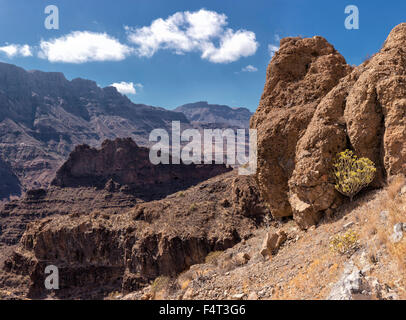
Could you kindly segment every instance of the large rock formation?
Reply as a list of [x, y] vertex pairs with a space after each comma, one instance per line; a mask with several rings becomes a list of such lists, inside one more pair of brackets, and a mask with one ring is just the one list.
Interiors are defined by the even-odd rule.
[[290, 38], [282, 39], [280, 49], [269, 65], [264, 92], [258, 109], [251, 121], [251, 126], [258, 129], [258, 169], [257, 178], [262, 194], [269, 204], [275, 217], [292, 216], [304, 229], [318, 222], [323, 211], [337, 206], [341, 199], [340, 195], [335, 191], [331, 174], [333, 160], [337, 152], [349, 148], [354, 150], [357, 155], [369, 158], [374, 161], [379, 171], [373, 185], [381, 186], [387, 176], [406, 173], [406, 124], [404, 119], [406, 84], [406, 53], [404, 49], [406, 42], [406, 24], [402, 24], [393, 29], [380, 52], [358, 67], [353, 69], [345, 63], [344, 59], [324, 38], [316, 37], [310, 39]]
[[134, 193], [147, 200], [156, 199], [179, 190], [184, 189], [196, 183], [222, 173], [232, 170], [224, 165], [213, 164], [209, 165], [183, 164], [165, 164], [153, 165], [149, 158], [149, 148], [140, 147], [130, 138], [123, 139], [119, 138], [113, 141], [107, 139], [102, 145], [100, 150], [85, 145], [77, 146], [68, 159], [58, 171], [52, 185], [62, 187], [70, 187], [89, 186], [104, 187], [107, 183], [117, 185], [115, 188], [125, 185]]

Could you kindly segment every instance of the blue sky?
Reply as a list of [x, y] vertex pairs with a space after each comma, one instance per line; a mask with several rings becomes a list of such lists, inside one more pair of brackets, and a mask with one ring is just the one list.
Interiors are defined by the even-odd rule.
[[[183, 104], [201, 100], [238, 107], [243, 106], [254, 111], [258, 105], [265, 79], [266, 68], [270, 59], [269, 45], [278, 45], [277, 37], [321, 35], [334, 45], [349, 63], [358, 65], [368, 56], [378, 51], [392, 28], [406, 19], [406, 1], [370, 1], [268, 0], [170, 0], [97, 0], [48, 0], [0, 0], [0, 50], [0, 61], [15, 64], [24, 68], [63, 72], [68, 79], [79, 77], [95, 80], [101, 87], [123, 82], [133, 84], [136, 94], [127, 94], [135, 102], [164, 107], [171, 109]], [[360, 30], [348, 30], [344, 27], [345, 7], [350, 4], [359, 6]], [[43, 11], [47, 5], [56, 5], [59, 9], [59, 30], [48, 30], [43, 26], [46, 15]], [[155, 32], [151, 24], [161, 17], [164, 25], [179, 28], [169, 34], [170, 40]], [[199, 32], [195, 33], [189, 27], [196, 22]], [[203, 15], [193, 15], [203, 9]], [[96, 50], [91, 41], [97, 41]], [[10, 46], [16, 49], [10, 52]], [[201, 36], [206, 31], [206, 37]]]

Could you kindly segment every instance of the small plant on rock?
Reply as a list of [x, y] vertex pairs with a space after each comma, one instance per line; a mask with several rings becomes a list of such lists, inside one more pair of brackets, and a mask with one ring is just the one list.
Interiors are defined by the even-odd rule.
[[348, 230], [348, 231], [342, 234], [339, 234], [334, 236], [330, 238], [330, 250], [334, 252], [336, 252], [342, 254], [350, 255], [358, 249], [358, 236], [356, 232], [352, 230]]
[[336, 182], [335, 189], [347, 197], [349, 197], [352, 202], [354, 196], [373, 181], [375, 176], [376, 170], [374, 163], [369, 158], [358, 158], [352, 151], [348, 149], [338, 154], [336, 162], [333, 165]]

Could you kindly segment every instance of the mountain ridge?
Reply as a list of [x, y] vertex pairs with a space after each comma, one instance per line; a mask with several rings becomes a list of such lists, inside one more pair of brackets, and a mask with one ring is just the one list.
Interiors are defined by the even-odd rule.
[[249, 128], [249, 120], [253, 113], [250, 112], [247, 108], [241, 107], [230, 107], [226, 105], [209, 104], [207, 101], [199, 101], [197, 102], [185, 104], [174, 109], [175, 112], [182, 112], [187, 118], [191, 122], [205, 125], [209, 124], [213, 125], [213, 124], [222, 126], [246, 128]]
[[[0, 185], [0, 194], [5, 198], [16, 196], [32, 188], [47, 187], [54, 176], [56, 171], [76, 145], [86, 144], [98, 148], [105, 139], [132, 138], [139, 146], [149, 146], [149, 134], [153, 129], [161, 128], [171, 132], [171, 121], [180, 121], [183, 127], [194, 127], [200, 129], [207, 126], [206, 122], [194, 121], [193, 125], [184, 113], [168, 110], [164, 108], [133, 103], [128, 97], [119, 93], [115, 87], [109, 86], [100, 88], [95, 81], [81, 78], [67, 79], [62, 72], [45, 72], [37, 70], [27, 71], [15, 65], [0, 62], [0, 158], [8, 167], [10, 171], [4, 185]], [[221, 125], [226, 127], [235, 126], [248, 127], [248, 109], [244, 120], [230, 121]], [[13, 176], [17, 176], [18, 184], [13, 180]], [[13, 184], [13, 188], [5, 187]], [[232, 111], [236, 114], [242, 111]], [[213, 120], [213, 125], [218, 123]]]

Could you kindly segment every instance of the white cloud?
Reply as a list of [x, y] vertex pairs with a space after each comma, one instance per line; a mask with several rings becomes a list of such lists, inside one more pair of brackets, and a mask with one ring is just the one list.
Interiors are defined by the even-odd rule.
[[279, 49], [279, 46], [273, 45], [274, 44], [269, 44], [268, 46], [268, 50], [271, 57], [272, 58]]
[[268, 51], [270, 55], [271, 59], [275, 54], [278, 50], [279, 52], [279, 44], [280, 40], [281, 40], [280, 36], [277, 34], [275, 34], [274, 37], [275, 42], [279, 43], [278, 44], [269, 44], [268, 47]]
[[47, 59], [51, 62], [78, 63], [82, 63], [94, 61], [119, 61], [124, 59], [131, 54], [133, 49], [121, 43], [116, 39], [105, 33], [95, 33], [87, 31], [76, 31], [64, 36], [46, 41], [41, 41], [40, 48], [39, 57]]
[[[254, 33], [246, 30], [239, 30], [225, 29], [227, 22], [227, 16], [213, 11], [202, 9], [195, 12], [178, 12], [165, 19], [160, 18], [153, 21], [150, 26], [146, 26], [139, 28], [135, 28], [125, 27], [128, 34], [128, 40], [137, 46], [136, 51], [137, 55], [144, 57], [151, 57], [159, 50], [170, 50], [177, 54], [183, 54], [194, 51], [201, 52], [201, 57], [215, 63], [227, 63], [235, 61], [243, 57], [253, 55], [256, 51], [259, 45], [256, 41]], [[218, 47], [215, 43], [219, 43]]]
[[21, 56], [25, 57], [32, 56], [32, 54], [31, 49], [29, 45], [7, 44], [6, 46], [4, 46], [0, 47], [0, 52], [2, 52], [6, 54], [9, 58], [12, 58], [16, 56]]
[[251, 65], [247, 65], [246, 67], [242, 68], [242, 72], [255, 72], [259, 70], [255, 67]]
[[25, 57], [32, 56], [32, 54], [31, 49], [29, 45], [24, 45], [22, 46], [21, 46], [19, 50], [21, 55]]
[[255, 34], [252, 32], [243, 30], [239, 30], [235, 32], [229, 28], [226, 33], [222, 36], [221, 41], [220, 47], [216, 47], [211, 43], [203, 50], [202, 58], [208, 59], [210, 61], [216, 63], [226, 63], [233, 62], [238, 60], [242, 57], [247, 57], [253, 55], [256, 51], [258, 47], [258, 44], [255, 39]]
[[121, 81], [123, 82], [115, 83], [114, 83], [109, 86], [112, 86], [116, 88], [118, 92], [122, 93], [123, 94], [136, 94], [136, 90], [135, 87], [139, 87], [141, 88], [143, 87], [142, 84], [135, 84], [132, 82], [127, 82]]

